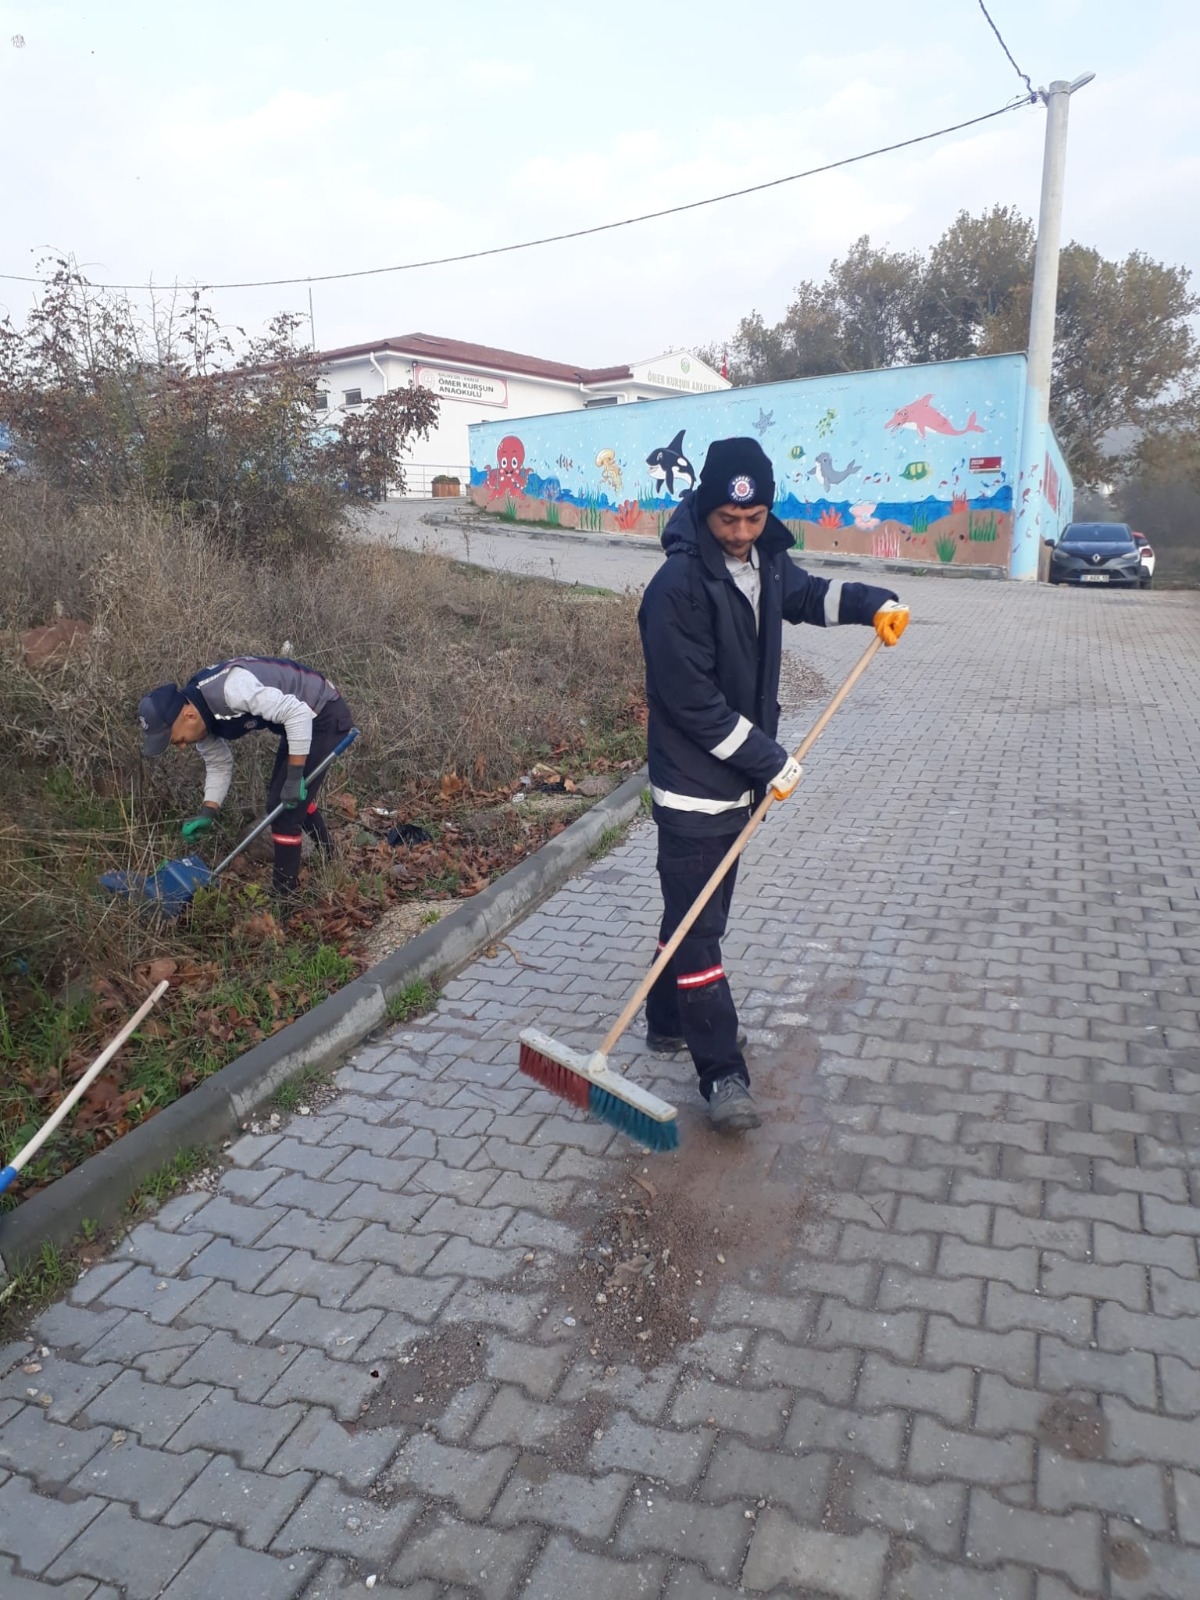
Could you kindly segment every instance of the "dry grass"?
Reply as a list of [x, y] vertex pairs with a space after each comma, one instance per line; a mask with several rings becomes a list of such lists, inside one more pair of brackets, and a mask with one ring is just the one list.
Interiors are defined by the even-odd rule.
[[[0, 770], [0, 972], [14, 954], [61, 940], [65, 950], [117, 934], [131, 959], [141, 935], [93, 894], [96, 872], [112, 865], [143, 868], [155, 858], [182, 853], [174, 826], [197, 803], [201, 768], [195, 754], [171, 752], [160, 762], [143, 764], [138, 751], [137, 700], [149, 688], [232, 654], [289, 654], [324, 671], [342, 690], [364, 735], [350, 758], [354, 788], [390, 805], [435, 793], [445, 774], [494, 789], [554, 750], [578, 751], [623, 741], [623, 753], [637, 754], [641, 676], [634, 601], [629, 596], [583, 606], [555, 585], [463, 568], [438, 557], [349, 541], [328, 558], [280, 558], [269, 564], [224, 554], [200, 532], [142, 504], [71, 507], [29, 484], [0, 481], [0, 713], [6, 732], [6, 759]], [[18, 634], [59, 615], [91, 623], [91, 635], [58, 664], [31, 669], [23, 660]], [[273, 739], [241, 743], [230, 813], [260, 811]]]

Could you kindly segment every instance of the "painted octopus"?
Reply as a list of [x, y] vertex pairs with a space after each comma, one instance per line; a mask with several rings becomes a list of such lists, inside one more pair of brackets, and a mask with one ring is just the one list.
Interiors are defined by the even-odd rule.
[[524, 468], [525, 450], [522, 441], [515, 436], [505, 436], [497, 448], [497, 466], [486, 468], [486, 479], [490, 499], [496, 499], [506, 495], [518, 496], [524, 493], [529, 475], [528, 469]]

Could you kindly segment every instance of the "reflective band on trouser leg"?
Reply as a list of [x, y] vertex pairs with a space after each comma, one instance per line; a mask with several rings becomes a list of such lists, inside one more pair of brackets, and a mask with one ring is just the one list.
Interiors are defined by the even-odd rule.
[[719, 965], [694, 973], [677, 975], [677, 987], [681, 989], [695, 989], [707, 986], [717, 982], [725, 977], [724, 966]]
[[302, 834], [288, 835], [273, 833], [272, 836], [273, 842], [278, 846], [300, 846], [302, 843]]

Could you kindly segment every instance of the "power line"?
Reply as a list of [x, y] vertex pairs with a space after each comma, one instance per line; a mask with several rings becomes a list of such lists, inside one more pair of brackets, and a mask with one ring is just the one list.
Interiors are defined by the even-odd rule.
[[1036, 99], [1036, 93], [1027, 74], [1023, 72], [1016, 62], [1008, 46], [991, 16], [983, 0], [978, 0], [979, 7], [992, 30], [1004, 53], [1017, 75], [1022, 79], [1028, 91], [1030, 100]]
[[[458, 263], [520, 251], [606, 232], [714, 205], [836, 170], [970, 128], [1011, 112], [1028, 103], [1025, 96], [989, 112], [940, 129], [790, 175], [707, 198], [606, 223], [515, 243], [466, 253], [387, 266], [334, 273], [285, 278], [216, 283], [198, 282], [198, 287], [208, 290], [220, 290], [294, 286], [362, 278]], [[93, 288], [125, 291], [163, 289], [163, 284], [144, 283], [132, 284], [94, 283], [86, 279]], [[43, 283], [41, 277], [0, 273], [0, 280], [29, 283]]]

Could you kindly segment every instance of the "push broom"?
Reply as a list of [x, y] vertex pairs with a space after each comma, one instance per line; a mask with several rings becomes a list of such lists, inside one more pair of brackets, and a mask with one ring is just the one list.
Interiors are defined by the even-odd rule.
[[[677, 1108], [633, 1083], [609, 1065], [608, 1057], [695, 921], [776, 800], [769, 790], [668, 940], [596, 1051], [589, 1054], [573, 1050], [538, 1030], [529, 1028], [520, 1033], [519, 1070], [567, 1101], [621, 1131], [652, 1151], [670, 1151], [679, 1145]], [[801, 763], [884, 642], [875, 637], [793, 755]]]

